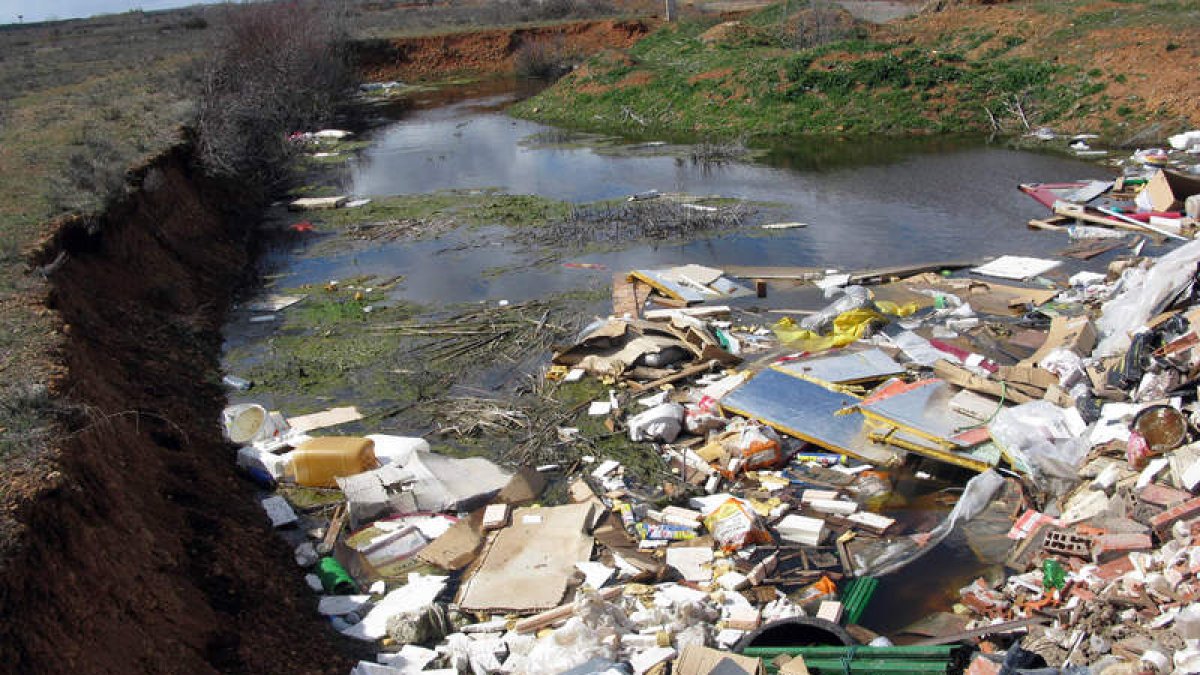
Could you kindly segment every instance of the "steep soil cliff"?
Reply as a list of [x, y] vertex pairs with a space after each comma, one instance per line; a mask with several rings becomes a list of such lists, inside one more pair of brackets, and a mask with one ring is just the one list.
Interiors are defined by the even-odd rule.
[[523, 45], [541, 41], [562, 54], [588, 55], [608, 48], [627, 48], [649, 33], [652, 27], [650, 20], [602, 20], [577, 22], [515, 29], [490, 29], [442, 34], [360, 41], [356, 45], [356, 54], [364, 79], [368, 81], [437, 79], [466, 74], [474, 76], [508, 74], [513, 72], [516, 55]]
[[192, 173], [186, 148], [176, 148], [135, 172], [140, 189], [96, 218], [62, 221], [35, 258], [49, 272], [48, 308], [62, 320], [56, 376], [51, 393], [63, 421], [49, 482], [19, 502], [20, 544], [0, 575], [0, 662], [9, 673], [242, 672], [252, 673], [347, 672], [351, 663], [344, 644], [320, 622], [285, 544], [274, 536], [247, 483], [234, 475], [233, 449], [222, 441], [217, 422], [224, 398], [219, 379], [220, 329], [233, 291], [249, 275], [251, 221], [238, 215], [238, 202], [229, 191]]

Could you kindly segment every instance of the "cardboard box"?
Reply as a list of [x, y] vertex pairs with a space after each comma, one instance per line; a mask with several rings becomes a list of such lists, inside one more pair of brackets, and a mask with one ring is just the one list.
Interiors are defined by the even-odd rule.
[[1150, 179], [1145, 188], [1155, 211], [1164, 212], [1181, 210], [1187, 197], [1200, 193], [1200, 178], [1164, 170], [1160, 170]]
[[778, 671], [779, 675], [810, 675], [810, 672], [803, 657], [797, 655], [781, 665]]
[[723, 675], [733, 675], [739, 671], [747, 675], [765, 675], [761, 659], [743, 656], [733, 653], [691, 644], [684, 648], [673, 669], [674, 675], [708, 675], [716, 673]]
[[1056, 315], [1052, 320], [1048, 336], [1043, 345], [1030, 357], [1019, 363], [1025, 366], [1034, 366], [1042, 359], [1052, 351], [1058, 348], [1067, 348], [1084, 357], [1089, 356], [1097, 341], [1097, 334], [1093, 324], [1088, 317], [1084, 316], [1068, 318]]

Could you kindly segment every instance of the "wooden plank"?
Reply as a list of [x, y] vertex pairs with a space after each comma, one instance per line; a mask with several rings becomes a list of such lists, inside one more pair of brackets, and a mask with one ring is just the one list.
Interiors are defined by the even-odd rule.
[[811, 281], [822, 278], [826, 275], [824, 269], [811, 267], [767, 266], [748, 266], [735, 265], [722, 267], [725, 274], [729, 276], [745, 279]]
[[1066, 226], [1074, 222], [1074, 218], [1067, 216], [1059, 215], [1055, 215], [1048, 218], [1042, 219], [1032, 219], [1028, 221], [1027, 226], [1031, 229], [1060, 232], [1066, 230]]
[[949, 644], [985, 636], [1009, 632], [1035, 624], [1046, 623], [1051, 621], [1050, 617], [1037, 616], [996, 624], [952, 634], [931, 638], [913, 643], [908, 646], [932, 646]]
[[1096, 214], [1089, 211], [1084, 206], [1059, 202], [1054, 208], [1056, 214], [1070, 217], [1080, 221], [1156, 236], [1156, 232], [1139, 224], [1135, 225], [1118, 219]]
[[632, 318], [640, 318], [643, 307], [652, 290], [649, 285], [635, 279], [630, 279], [626, 273], [618, 273], [613, 276], [612, 284], [613, 316], [621, 317], [627, 315]]
[[[943, 270], [957, 270], [977, 265], [981, 261], [947, 261], [864, 269], [850, 272], [850, 283], [863, 283], [871, 280], [910, 276], [927, 272], [937, 272]], [[724, 266], [724, 272], [730, 276], [749, 279], [772, 280], [812, 281], [824, 278], [826, 274], [824, 269], [805, 267], [778, 267], [744, 266]]]
[[343, 503], [337, 506], [325, 535], [319, 548], [320, 553], [325, 554], [333, 550], [339, 536], [346, 523], [348, 512], [348, 508], [347, 504]]
[[1087, 240], [1079, 241], [1058, 252], [1057, 256], [1083, 260], [1088, 260], [1109, 251], [1125, 246], [1127, 242], [1123, 239], [1100, 239], [1098, 240]]
[[[532, 633], [572, 616], [574, 611], [574, 603], [569, 603], [558, 607], [529, 617], [516, 622], [513, 629], [518, 633]], [[602, 589], [597, 593], [601, 600], [611, 600], [624, 593], [624, 585]]]
[[635, 382], [629, 383], [630, 389], [635, 392], [641, 392], [709, 371], [719, 363], [715, 360], [710, 360], [702, 363], [691, 366], [669, 376], [658, 379], [644, 384]]
[[1016, 403], [1026, 403], [1036, 400], [1041, 397], [1033, 397], [1021, 392], [1019, 385], [1010, 384], [1006, 385], [983, 377], [963, 368], [944, 360], [939, 360], [933, 364], [933, 370], [936, 376], [950, 384], [976, 392], [993, 396], [997, 398], [1003, 397]]
[[859, 284], [874, 280], [882, 280], [907, 277], [930, 272], [939, 272], [943, 270], [957, 270], [975, 266], [979, 264], [979, 260], [971, 261], [946, 261], [868, 269], [851, 272], [849, 281], [853, 284]]

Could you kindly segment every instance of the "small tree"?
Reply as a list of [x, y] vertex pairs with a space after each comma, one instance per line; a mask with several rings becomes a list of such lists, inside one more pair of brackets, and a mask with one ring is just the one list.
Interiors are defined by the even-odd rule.
[[326, 119], [351, 82], [345, 25], [342, 12], [332, 4], [311, 0], [288, 0], [230, 7], [226, 32], [202, 75], [195, 128], [200, 161], [208, 173], [255, 182], [259, 186], [267, 186], [279, 178], [283, 162], [289, 152], [288, 134]]

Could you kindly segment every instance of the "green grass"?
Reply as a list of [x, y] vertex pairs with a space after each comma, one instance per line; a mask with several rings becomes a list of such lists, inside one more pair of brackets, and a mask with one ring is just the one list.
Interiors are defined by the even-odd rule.
[[[747, 19], [740, 33], [725, 42], [707, 45], [700, 37], [712, 22], [686, 22], [658, 30], [622, 55], [609, 54], [596, 59], [549, 90], [514, 107], [514, 115], [574, 128], [668, 138], [818, 135], [919, 134], [991, 131], [989, 111], [1010, 129], [1017, 130], [1017, 117], [1012, 111], [1017, 102], [1033, 124], [1062, 125], [1103, 108], [1104, 73], [1093, 68], [1084, 69], [1068, 60], [1029, 56], [1028, 38], [1022, 34], [1001, 35], [989, 29], [944, 33], [928, 45], [915, 42], [901, 31], [879, 32], [869, 39], [856, 35], [807, 49], [788, 49], [782, 40], [759, 39], [781, 31], [782, 5], [775, 5]], [[1144, 6], [1084, 11], [1059, 39], [1066, 40], [1100, 28], [1131, 26], [1146, 17], [1196, 22], [1197, 9], [1177, 3], [1151, 2]], [[1058, 12], [1062, 8], [1037, 6], [1035, 11]]]

